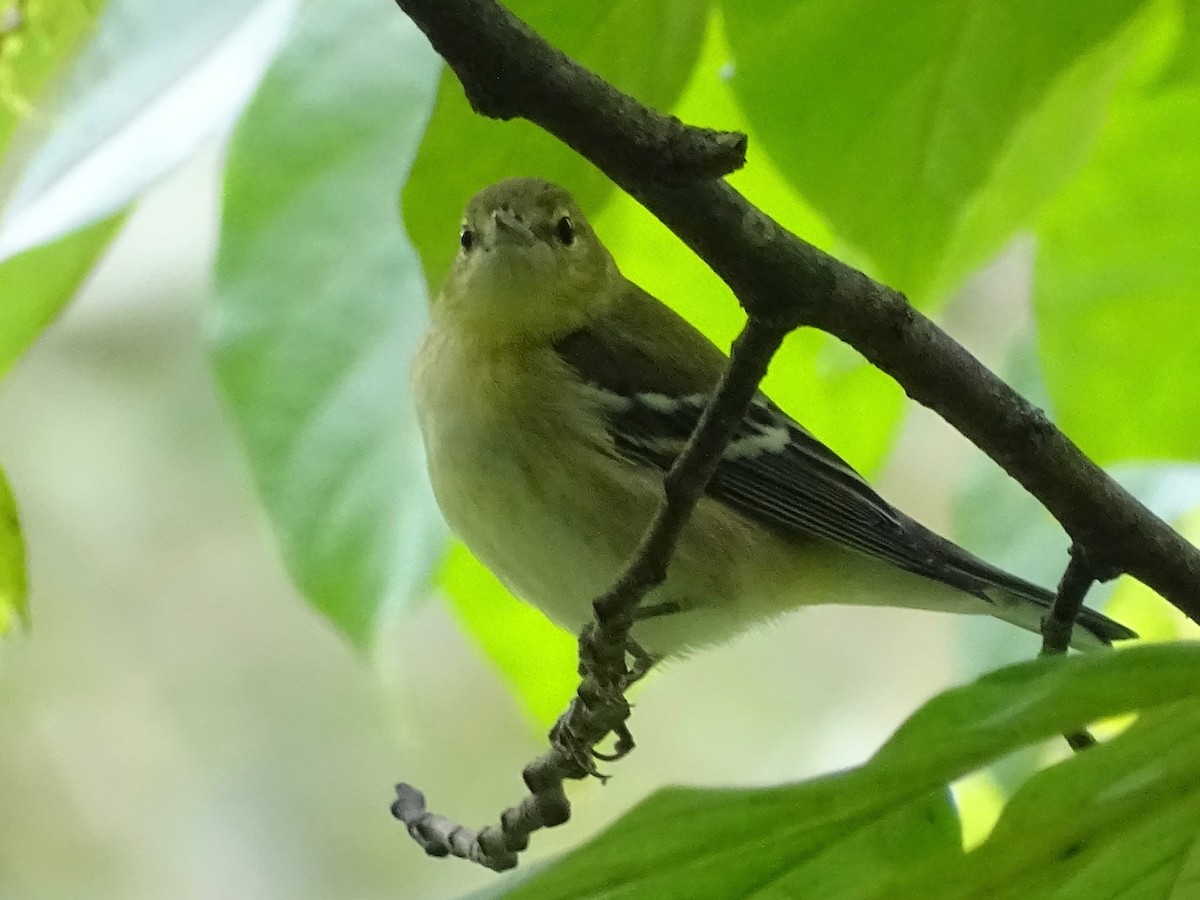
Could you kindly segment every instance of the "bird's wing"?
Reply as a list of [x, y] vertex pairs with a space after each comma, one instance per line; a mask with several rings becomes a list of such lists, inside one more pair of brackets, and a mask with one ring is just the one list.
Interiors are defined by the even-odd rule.
[[[979, 593], [978, 579], [948, 571], [909, 520], [880, 497], [853, 468], [760, 393], [729, 444], [707, 489], [710, 496], [756, 522], [785, 531], [818, 537], [911, 571]], [[560, 356], [596, 391], [616, 452], [628, 461], [665, 471], [680, 453], [701, 414], [727, 359], [719, 350], [681, 318], [632, 285], [634, 293], [605, 318], [566, 336], [555, 345]], [[656, 334], [660, 343], [652, 349], [645, 335]], [[669, 347], [666, 358], [653, 350]]]

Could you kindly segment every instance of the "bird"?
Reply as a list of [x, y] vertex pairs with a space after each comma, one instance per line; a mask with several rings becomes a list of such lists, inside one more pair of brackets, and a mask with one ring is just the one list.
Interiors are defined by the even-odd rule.
[[[680, 454], [727, 363], [727, 355], [678, 314], [624, 276], [568, 191], [538, 178], [513, 178], [482, 189], [467, 203], [456, 256], [434, 302], [410, 372], [413, 397], [434, 496], [450, 528], [511, 592], [575, 635], [592, 619], [592, 602], [621, 573], [662, 500], [664, 474]], [[761, 392], [757, 393], [681, 534], [665, 579], [642, 603], [653, 615], [637, 616], [631, 635], [638, 649], [659, 660], [723, 642], [799, 607], [822, 604], [885, 606], [989, 615], [1037, 633], [1055, 594], [989, 564], [889, 504], [847, 463]], [[1085, 606], [1076, 622], [1071, 647], [1088, 650], [1137, 636], [1126, 627]]]

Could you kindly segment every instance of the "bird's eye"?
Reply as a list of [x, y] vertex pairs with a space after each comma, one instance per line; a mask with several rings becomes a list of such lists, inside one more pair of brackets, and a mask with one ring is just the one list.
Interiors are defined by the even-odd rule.
[[460, 237], [460, 242], [461, 246], [464, 251], [469, 251], [472, 249], [474, 242], [474, 233], [470, 228], [464, 227], [461, 232]]
[[575, 233], [573, 224], [571, 220], [568, 216], [563, 216], [557, 223], [555, 227], [556, 235], [563, 245], [569, 246], [574, 242]]

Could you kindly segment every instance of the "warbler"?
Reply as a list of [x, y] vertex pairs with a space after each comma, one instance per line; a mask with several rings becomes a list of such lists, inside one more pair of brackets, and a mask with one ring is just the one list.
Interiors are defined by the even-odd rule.
[[[431, 322], [414, 359], [412, 383], [434, 494], [450, 527], [509, 590], [575, 634], [592, 618], [591, 602], [621, 573], [662, 499], [662, 478], [683, 448], [727, 362], [725, 354], [675, 312], [625, 278], [567, 191], [537, 178], [502, 181], [477, 193], [465, 209], [456, 257], [431, 311]], [[817, 604], [875, 605], [987, 614], [1036, 632], [1054, 594], [976, 558], [891, 506], [852, 468], [760, 392], [726, 450], [706, 491], [681, 534], [665, 583], [648, 595], [643, 607], [660, 613], [636, 620], [631, 636], [649, 655], [669, 656], [719, 642], [796, 607]], [[1082, 649], [1136, 636], [1130, 630], [1090, 609], [1082, 610], [1072, 645]]]

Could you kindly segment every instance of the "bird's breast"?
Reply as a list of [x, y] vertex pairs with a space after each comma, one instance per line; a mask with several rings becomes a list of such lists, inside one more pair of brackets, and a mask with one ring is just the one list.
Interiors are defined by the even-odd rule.
[[657, 497], [655, 484], [629, 478], [628, 465], [603, 450], [607, 437], [598, 414], [571, 392], [576, 388], [551, 348], [506, 353], [466, 347], [435, 333], [424, 341], [413, 369], [414, 392], [434, 493], [448, 524], [477, 557], [515, 593], [539, 607], [561, 625], [575, 631], [590, 615], [590, 600], [612, 580], [653, 513]]

